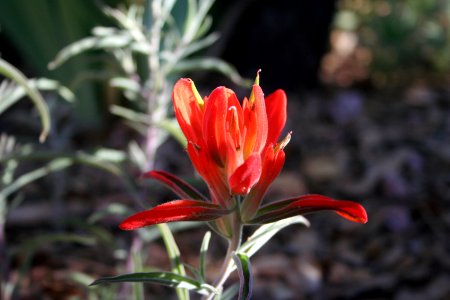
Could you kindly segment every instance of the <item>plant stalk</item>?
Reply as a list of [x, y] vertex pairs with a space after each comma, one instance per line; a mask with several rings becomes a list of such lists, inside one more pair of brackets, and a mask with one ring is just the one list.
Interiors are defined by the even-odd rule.
[[[222, 292], [224, 284], [230, 275], [232, 271], [233, 265], [233, 260], [232, 256], [235, 251], [240, 247], [242, 239], [242, 235], [243, 227], [241, 223], [237, 212], [234, 216], [234, 222], [233, 235], [229, 242], [227, 250], [222, 267], [221, 268], [218, 278], [214, 281], [214, 285], [217, 291]], [[211, 300], [215, 297], [215, 293], [211, 293], [205, 300]]]

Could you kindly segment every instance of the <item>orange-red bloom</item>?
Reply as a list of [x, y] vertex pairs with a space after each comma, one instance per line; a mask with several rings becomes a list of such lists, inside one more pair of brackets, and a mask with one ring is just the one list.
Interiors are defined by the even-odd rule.
[[[181, 199], [155, 207], [145, 212], [138, 213], [123, 222], [120, 227], [127, 230], [159, 223], [186, 220], [196, 220], [211, 221], [233, 213], [239, 208], [238, 221], [246, 224], [265, 223], [300, 214], [331, 209], [349, 220], [363, 223], [367, 222], [367, 216], [363, 206], [349, 201], [338, 201], [319, 195], [309, 195], [277, 202], [261, 207], [261, 202], [268, 187], [281, 171], [285, 158], [284, 148], [290, 140], [290, 133], [280, 142], [279, 137], [285, 125], [287, 100], [284, 91], [278, 90], [265, 98], [257, 78], [249, 98], [245, 98], [241, 104], [233, 91], [224, 87], [218, 87], [207, 97], [201, 97], [191, 79], [180, 79], [175, 85], [173, 92], [173, 102], [177, 120], [187, 140], [187, 151], [195, 168], [208, 185], [210, 196], [210, 201], [185, 182], [171, 174], [159, 171], [149, 172], [147, 176], [161, 181], [174, 191]], [[226, 234], [226, 225], [218, 223], [219, 230]]]

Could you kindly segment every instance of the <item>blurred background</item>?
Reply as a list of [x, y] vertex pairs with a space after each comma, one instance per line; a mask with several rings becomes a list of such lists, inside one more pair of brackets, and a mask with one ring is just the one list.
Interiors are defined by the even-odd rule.
[[[0, 170], [2, 178], [0, 200], [0, 259], [3, 290], [13, 299], [126, 299], [127, 288], [87, 288], [93, 278], [121, 273], [129, 264], [130, 244], [138, 244], [145, 268], [167, 268], [164, 246], [154, 232], [134, 234], [119, 232], [116, 224], [132, 211], [172, 199], [173, 195], [160, 186], [138, 179], [138, 175], [152, 167], [171, 171], [205, 190], [199, 178], [195, 177], [173, 121], [170, 94], [174, 82], [183, 75], [193, 78], [201, 94], [206, 95], [217, 85], [232, 87], [241, 99], [249, 93], [249, 87], [258, 69], [262, 69], [261, 86], [267, 95], [279, 87], [287, 91], [289, 116], [285, 131], [293, 131], [292, 140], [285, 150], [287, 159], [284, 169], [266, 197], [267, 201], [308, 193], [317, 193], [360, 202], [368, 211], [369, 221], [366, 225], [353, 224], [330, 213], [308, 216], [312, 227], [294, 226], [280, 233], [252, 258], [255, 279], [253, 299], [450, 299], [450, 87], [450, 2], [443, 0], [362, 0], [318, 1], [272, 0], [196, 1], [177, 1], [169, 8], [161, 4], [172, 16], [159, 19], [153, 14], [150, 1], [113, 0], [93, 1], [64, 0], [0, 1], [0, 58], [21, 71], [46, 102], [51, 129], [45, 143], [38, 143], [41, 115], [32, 102], [14, 95], [16, 85], [0, 84]], [[178, 227], [175, 234], [184, 260], [195, 265], [202, 237], [207, 227], [195, 225]], [[211, 276], [219, 267], [223, 241], [216, 237], [209, 253]], [[170, 289], [149, 285], [144, 288], [151, 299], [171, 299], [176, 296]], [[2, 83], [11, 79], [4, 74]]]

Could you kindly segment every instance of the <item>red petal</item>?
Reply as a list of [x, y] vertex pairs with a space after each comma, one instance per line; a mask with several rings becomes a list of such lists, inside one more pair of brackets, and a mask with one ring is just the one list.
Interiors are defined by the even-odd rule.
[[145, 178], [152, 178], [161, 182], [171, 189], [178, 196], [182, 198], [207, 201], [207, 198], [189, 184], [183, 180], [172, 174], [162, 171], [156, 171], [154, 170], [141, 175]]
[[351, 221], [361, 223], [366, 223], [368, 220], [367, 214], [365, 210], [360, 204], [350, 201], [336, 200], [320, 195], [311, 194], [295, 198], [275, 202], [261, 207], [257, 214], [258, 215], [249, 222], [252, 223], [267, 223], [298, 215], [323, 211], [333, 211], [345, 218]]
[[244, 163], [236, 169], [234, 173], [230, 176], [229, 181], [229, 185], [231, 190], [233, 194], [242, 195], [248, 194], [250, 190], [260, 178], [262, 168], [261, 163], [261, 159], [260, 154], [256, 153], [251, 154]]
[[187, 148], [189, 156], [195, 168], [206, 182], [210, 190], [213, 203], [217, 203], [224, 207], [228, 207], [230, 203], [230, 195], [229, 190], [227, 184], [222, 176], [218, 167], [209, 155], [205, 149], [207, 147], [203, 145], [198, 146], [192, 143], [188, 143], [188, 148]]
[[224, 87], [217, 87], [210, 95], [205, 105], [205, 112], [202, 130], [203, 130], [203, 136], [211, 156], [218, 165], [223, 166], [226, 160], [224, 149], [226, 149], [226, 119], [228, 107], [228, 97], [234, 96], [234, 92]]
[[163, 223], [179, 221], [211, 221], [229, 213], [230, 211], [223, 209], [217, 205], [216, 205], [202, 201], [188, 200], [175, 200], [157, 206], [151, 209], [133, 215], [128, 218], [119, 225], [120, 229], [125, 230], [132, 230], [147, 226]]
[[175, 84], [172, 95], [174, 108], [176, 117], [181, 128], [188, 141], [198, 142], [202, 135], [202, 128], [203, 112], [192, 89], [192, 79], [182, 78]]
[[287, 98], [285, 92], [282, 90], [277, 90], [266, 98], [265, 102], [268, 120], [268, 131], [267, 144], [277, 142], [286, 122], [287, 108]]
[[266, 110], [263, 92], [259, 86], [255, 85], [254, 84], [252, 92], [254, 97], [253, 104], [248, 101], [244, 100], [244, 114], [245, 126], [247, 131], [245, 136], [244, 145], [244, 157], [248, 156], [253, 152], [261, 152], [266, 145], [268, 129], [268, 123]]
[[289, 205], [289, 208], [294, 208], [298, 210], [304, 210], [310, 212], [314, 212], [328, 210], [332, 210], [343, 217], [351, 221], [361, 223], [367, 223], [368, 219], [367, 214], [364, 208], [358, 203], [350, 201], [340, 200], [335, 200], [324, 196], [318, 195], [309, 195], [308, 199], [300, 199]]
[[256, 185], [252, 189], [249, 194], [245, 198], [241, 207], [241, 214], [244, 220], [251, 219], [255, 214], [259, 207], [266, 192], [270, 185], [279, 174], [281, 171], [285, 161], [285, 152], [281, 149], [275, 152], [271, 143], [266, 148], [263, 154], [262, 170], [260, 179]]

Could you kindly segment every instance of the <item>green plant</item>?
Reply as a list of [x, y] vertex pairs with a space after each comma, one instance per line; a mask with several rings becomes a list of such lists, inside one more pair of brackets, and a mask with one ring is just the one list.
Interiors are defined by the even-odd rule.
[[[69, 45], [60, 51], [54, 60], [49, 64], [50, 68], [56, 68], [71, 58], [87, 51], [102, 50], [109, 54], [116, 64], [112, 69], [117, 71], [108, 74], [110, 85], [122, 90], [124, 97], [130, 101], [129, 106], [112, 105], [110, 109], [112, 113], [122, 117], [145, 137], [139, 148], [136, 143], [130, 144], [136, 164], [142, 171], [153, 167], [156, 151], [169, 133], [183, 144], [184, 139], [170, 114], [171, 99], [170, 94], [175, 79], [186, 72], [203, 70], [221, 72], [237, 83], [243, 85], [250, 84], [247, 80], [242, 79], [233, 67], [220, 59], [193, 55], [214, 43], [219, 37], [217, 33], [208, 33], [213, 21], [208, 14], [214, 0], [190, 0], [186, 2], [173, 0], [167, 1], [156, 0], [145, 2], [145, 6], [133, 4], [127, 8], [117, 9], [104, 6], [102, 11], [116, 23], [118, 27], [94, 27], [91, 35]], [[186, 4], [186, 14], [176, 18], [171, 12], [176, 9], [177, 16], [183, 10], [176, 6]]]

